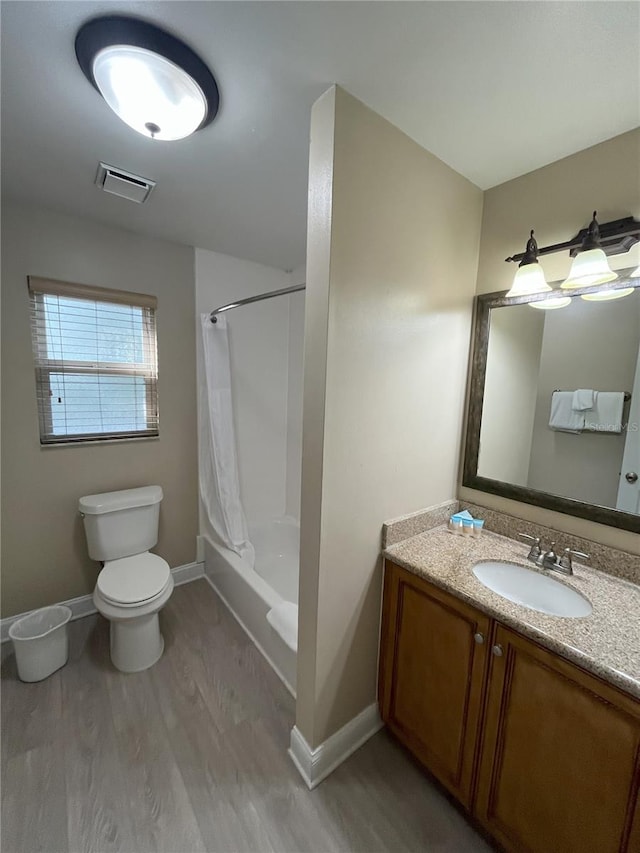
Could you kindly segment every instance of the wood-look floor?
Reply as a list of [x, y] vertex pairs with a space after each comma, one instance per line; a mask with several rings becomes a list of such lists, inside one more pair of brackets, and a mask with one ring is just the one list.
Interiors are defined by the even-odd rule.
[[18, 682], [10, 643], [3, 646], [2, 691], [2, 853], [111, 851], [181, 853], [201, 851], [281, 851], [287, 853], [298, 851], [432, 851], [436, 853], [468, 853], [490, 850], [384, 730], [369, 741], [313, 792], [308, 791], [286, 753], [294, 715], [294, 702], [273, 672], [203, 579], [177, 588], [161, 616], [166, 650], [160, 662], [144, 673], [123, 676], [109, 664], [108, 623], [95, 615], [70, 624], [71, 658], [65, 667], [38, 685]]

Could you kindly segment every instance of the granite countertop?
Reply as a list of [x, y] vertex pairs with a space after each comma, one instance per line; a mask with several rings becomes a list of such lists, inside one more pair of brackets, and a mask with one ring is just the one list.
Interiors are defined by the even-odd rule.
[[486, 587], [473, 575], [472, 568], [476, 562], [484, 560], [508, 561], [542, 572], [526, 559], [529, 546], [485, 530], [479, 538], [452, 535], [444, 524], [388, 547], [384, 552], [386, 558], [476, 607], [483, 612], [640, 699], [640, 586], [575, 563], [573, 576], [565, 576], [556, 572], [543, 572], [559, 582], [576, 589], [591, 602], [593, 613], [586, 617], [570, 618], [547, 615], [509, 601]]

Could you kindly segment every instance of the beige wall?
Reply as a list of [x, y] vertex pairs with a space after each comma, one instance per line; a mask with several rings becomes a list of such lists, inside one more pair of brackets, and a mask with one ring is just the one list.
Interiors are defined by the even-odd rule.
[[548, 312], [546, 318], [538, 384], [529, 476], [529, 487], [607, 507], [615, 507], [626, 434], [569, 434], [551, 430], [548, 426], [551, 396], [554, 390], [573, 390], [577, 388], [592, 388], [604, 391], [630, 391], [633, 387], [640, 335], [640, 291], [616, 301], [595, 303], [576, 298], [569, 308]]
[[525, 305], [493, 309], [491, 314], [478, 469], [480, 476], [525, 486], [528, 480], [541, 351], [545, 321], [544, 312], [534, 310]]
[[[514, 265], [504, 263], [504, 257], [523, 251], [530, 228], [534, 228], [540, 246], [568, 240], [589, 222], [592, 211], [597, 208], [599, 220], [603, 222], [630, 215], [640, 218], [640, 129], [632, 131], [486, 191], [484, 201], [477, 293], [482, 293], [509, 289], [513, 277]], [[465, 488], [460, 486], [459, 497], [546, 525], [636, 553], [640, 553], [640, 538], [636, 534]], [[564, 278], [569, 268], [568, 252], [543, 257], [542, 262], [549, 282]], [[612, 267], [621, 268], [640, 263], [640, 249], [637, 245], [629, 253], [611, 258]]]
[[344, 91], [334, 87], [315, 104], [312, 113], [305, 341], [300, 603], [297, 724], [310, 745], [315, 747], [375, 700], [381, 582], [380, 539], [382, 521], [453, 497], [455, 489], [482, 203], [482, 192]]
[[[9, 615], [92, 592], [99, 566], [88, 558], [82, 524], [77, 512], [77, 498], [86, 494], [158, 483], [164, 490], [157, 550], [173, 567], [194, 560], [197, 523], [196, 428], [193, 250], [39, 208], [8, 205], [2, 211], [2, 401], [2, 615]], [[153, 294], [158, 298], [158, 328], [160, 439], [118, 443], [42, 449], [39, 442], [26, 275], [32, 275]]]

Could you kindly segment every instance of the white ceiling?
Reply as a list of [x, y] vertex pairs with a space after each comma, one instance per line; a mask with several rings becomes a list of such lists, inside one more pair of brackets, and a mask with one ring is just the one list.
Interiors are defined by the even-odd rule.
[[[285, 268], [296, 267], [305, 257], [307, 163], [310, 108], [319, 95], [336, 81], [480, 187], [485, 189], [640, 125], [640, 3], [632, 2], [191, 2], [2, 2], [2, 193], [141, 232]], [[221, 89], [221, 112], [210, 127], [181, 142], [152, 142], [122, 124], [82, 75], [74, 56], [74, 34], [86, 19], [105, 12], [135, 14], [158, 23], [186, 40], [211, 66]], [[93, 182], [100, 159], [159, 182], [148, 203], [141, 207], [98, 191]]]

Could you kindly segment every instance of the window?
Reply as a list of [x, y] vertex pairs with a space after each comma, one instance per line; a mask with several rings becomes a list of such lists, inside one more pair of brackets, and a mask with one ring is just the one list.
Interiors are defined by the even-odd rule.
[[156, 298], [149, 296], [29, 277], [32, 335], [41, 444], [52, 444], [158, 436], [156, 320]]

